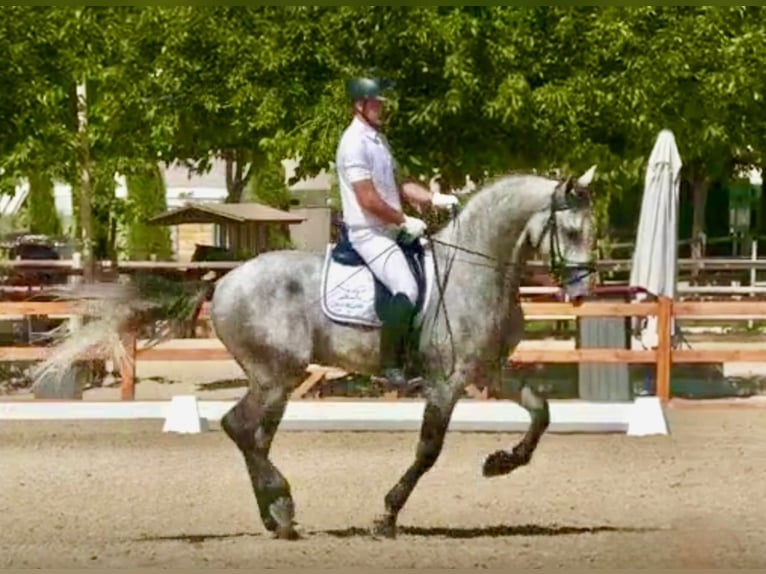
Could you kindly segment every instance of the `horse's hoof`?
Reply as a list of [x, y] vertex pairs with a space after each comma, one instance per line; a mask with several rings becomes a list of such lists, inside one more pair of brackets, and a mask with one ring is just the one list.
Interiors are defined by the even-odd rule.
[[407, 387], [410, 393], [421, 393], [425, 392], [426, 388], [426, 380], [422, 377], [417, 376], [408, 380]]
[[279, 525], [270, 515], [262, 517], [263, 523], [267, 531], [273, 533], [277, 531], [279, 527]]
[[392, 539], [396, 538], [396, 519], [389, 515], [384, 515], [374, 521], [372, 532], [374, 536]]
[[509, 452], [504, 450], [498, 450], [487, 457], [483, 466], [483, 477], [494, 477], [508, 474], [520, 466], [524, 464], [520, 456], [513, 452]]
[[276, 539], [293, 541], [301, 539], [300, 535], [295, 529], [292, 525], [283, 527], [279, 525], [274, 532], [274, 538]]
[[267, 528], [273, 525], [272, 531], [277, 539], [288, 540], [296, 540], [300, 538], [294, 527], [295, 526], [294, 517], [294, 508], [292, 500], [288, 497], [281, 497], [269, 506], [269, 511], [271, 520], [266, 522]]

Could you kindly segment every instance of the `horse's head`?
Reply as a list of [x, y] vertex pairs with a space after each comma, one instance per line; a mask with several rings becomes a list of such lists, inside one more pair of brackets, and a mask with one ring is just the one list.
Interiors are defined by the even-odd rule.
[[549, 262], [552, 274], [565, 289], [570, 298], [579, 298], [589, 293], [592, 285], [591, 278], [592, 267], [590, 253], [592, 237], [592, 205], [589, 187], [596, 170], [595, 164], [577, 180], [571, 177], [559, 183], [554, 189], [549, 208], [531, 218], [527, 225], [527, 236], [530, 243], [541, 258]]

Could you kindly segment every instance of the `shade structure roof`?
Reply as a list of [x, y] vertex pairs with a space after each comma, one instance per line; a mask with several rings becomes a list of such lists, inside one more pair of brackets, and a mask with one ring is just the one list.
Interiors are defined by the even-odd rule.
[[183, 206], [158, 215], [148, 220], [149, 225], [175, 225], [199, 223], [211, 223], [224, 224], [256, 222], [267, 223], [298, 224], [304, 222], [305, 218], [292, 213], [254, 202], [246, 203], [189, 203]]

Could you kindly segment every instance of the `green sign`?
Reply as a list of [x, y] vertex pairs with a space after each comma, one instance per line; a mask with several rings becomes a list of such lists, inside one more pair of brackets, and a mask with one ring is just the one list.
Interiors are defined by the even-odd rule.
[[728, 188], [729, 200], [729, 221], [732, 232], [737, 233], [743, 233], [749, 231], [751, 224], [751, 216], [753, 208], [757, 207], [758, 193], [759, 190], [747, 180], [741, 180], [732, 183]]
[[756, 188], [748, 182], [738, 182], [733, 184], [728, 188], [729, 194], [729, 209], [749, 208], [753, 207], [754, 202], [756, 199]]

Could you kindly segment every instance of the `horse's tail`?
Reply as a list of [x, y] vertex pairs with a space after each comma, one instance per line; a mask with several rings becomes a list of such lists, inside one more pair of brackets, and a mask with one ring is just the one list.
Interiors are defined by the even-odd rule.
[[216, 283], [208, 281], [179, 281], [152, 274], [136, 274], [129, 283], [99, 282], [79, 285], [70, 289], [58, 290], [52, 294], [59, 300], [75, 300], [82, 304], [83, 324], [75, 331], [70, 330], [68, 324], [64, 323], [52, 333], [51, 354], [32, 369], [33, 388], [45, 377], [60, 382], [63, 376], [85, 352], [96, 352], [99, 356], [112, 357], [119, 361], [133, 361], [132, 351], [126, 348], [123, 334], [129, 329], [135, 331], [148, 325], [160, 323], [160, 328], [154, 330], [155, 335], [149, 340], [149, 347], [173, 337], [169, 325], [172, 321], [187, 320], [196, 315], [202, 302], [211, 296]]

